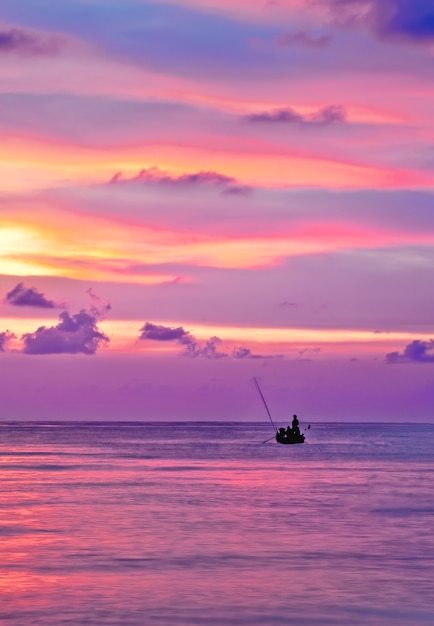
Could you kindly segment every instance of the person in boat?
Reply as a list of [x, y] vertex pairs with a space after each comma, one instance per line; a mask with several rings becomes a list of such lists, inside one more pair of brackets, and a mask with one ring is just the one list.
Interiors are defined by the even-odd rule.
[[292, 434], [295, 436], [300, 436], [299, 420], [298, 419], [296, 415], [294, 413], [292, 423]]
[[280, 428], [279, 429], [279, 437], [282, 439], [284, 439], [287, 434], [287, 431], [282, 427]]

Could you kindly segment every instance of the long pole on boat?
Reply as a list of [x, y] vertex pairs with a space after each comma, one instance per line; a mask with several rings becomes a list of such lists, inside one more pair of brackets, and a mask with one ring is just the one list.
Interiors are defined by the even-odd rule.
[[258, 382], [256, 378], [254, 376], [253, 380], [255, 384], [259, 394], [262, 400], [265, 407], [271, 423], [276, 433], [277, 433], [277, 429], [272, 419], [272, 417], [267, 404], [260, 387]]

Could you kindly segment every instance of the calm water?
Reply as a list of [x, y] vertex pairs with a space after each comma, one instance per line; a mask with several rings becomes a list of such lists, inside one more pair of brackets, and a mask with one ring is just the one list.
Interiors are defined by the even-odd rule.
[[367, 625], [384, 624], [409, 626], [434, 623], [434, 426], [317, 424], [308, 432], [306, 444], [294, 447], [262, 442], [273, 433], [268, 423], [247, 426], [240, 424], [0, 424], [0, 622], [12, 625], [221, 625]]

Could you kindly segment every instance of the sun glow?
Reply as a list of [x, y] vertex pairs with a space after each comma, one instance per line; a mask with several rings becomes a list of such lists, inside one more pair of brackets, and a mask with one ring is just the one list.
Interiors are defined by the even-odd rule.
[[[244, 235], [209, 234], [203, 231], [184, 232], [173, 227], [152, 227], [132, 221], [123, 221], [120, 217], [112, 218], [85, 215], [58, 207], [35, 203], [33, 213], [28, 209], [12, 221], [12, 210], [8, 211], [9, 217], [0, 230], [0, 273], [5, 275], [62, 276], [76, 279], [120, 282], [152, 285], [177, 281], [189, 282], [193, 280], [193, 272], [189, 272], [188, 267], [211, 267], [227, 269], [251, 269], [274, 265], [283, 259], [296, 256], [331, 252], [339, 250], [421, 244], [432, 245], [434, 241], [432, 233], [415, 233], [383, 228], [374, 229], [362, 224], [338, 222], [288, 225], [285, 229], [280, 226], [280, 232]], [[163, 270], [162, 265], [184, 265], [182, 277], [174, 270]]]
[[46, 248], [44, 242], [36, 228], [29, 227], [16, 224], [18, 225], [6, 225], [0, 226], [0, 274], [9, 275], [44, 275], [46, 272], [46, 265], [42, 262], [28, 261], [25, 257], [26, 252], [31, 252], [34, 254], [43, 254]]

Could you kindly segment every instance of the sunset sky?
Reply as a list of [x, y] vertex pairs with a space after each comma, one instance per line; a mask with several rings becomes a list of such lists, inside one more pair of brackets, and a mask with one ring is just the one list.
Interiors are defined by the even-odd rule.
[[251, 379], [258, 377], [276, 421], [285, 421], [296, 411], [302, 420], [431, 421], [434, 415], [434, 0], [174, 0], [170, 3], [139, 0], [0, 0], [0, 419], [173, 420], [267, 420]]

